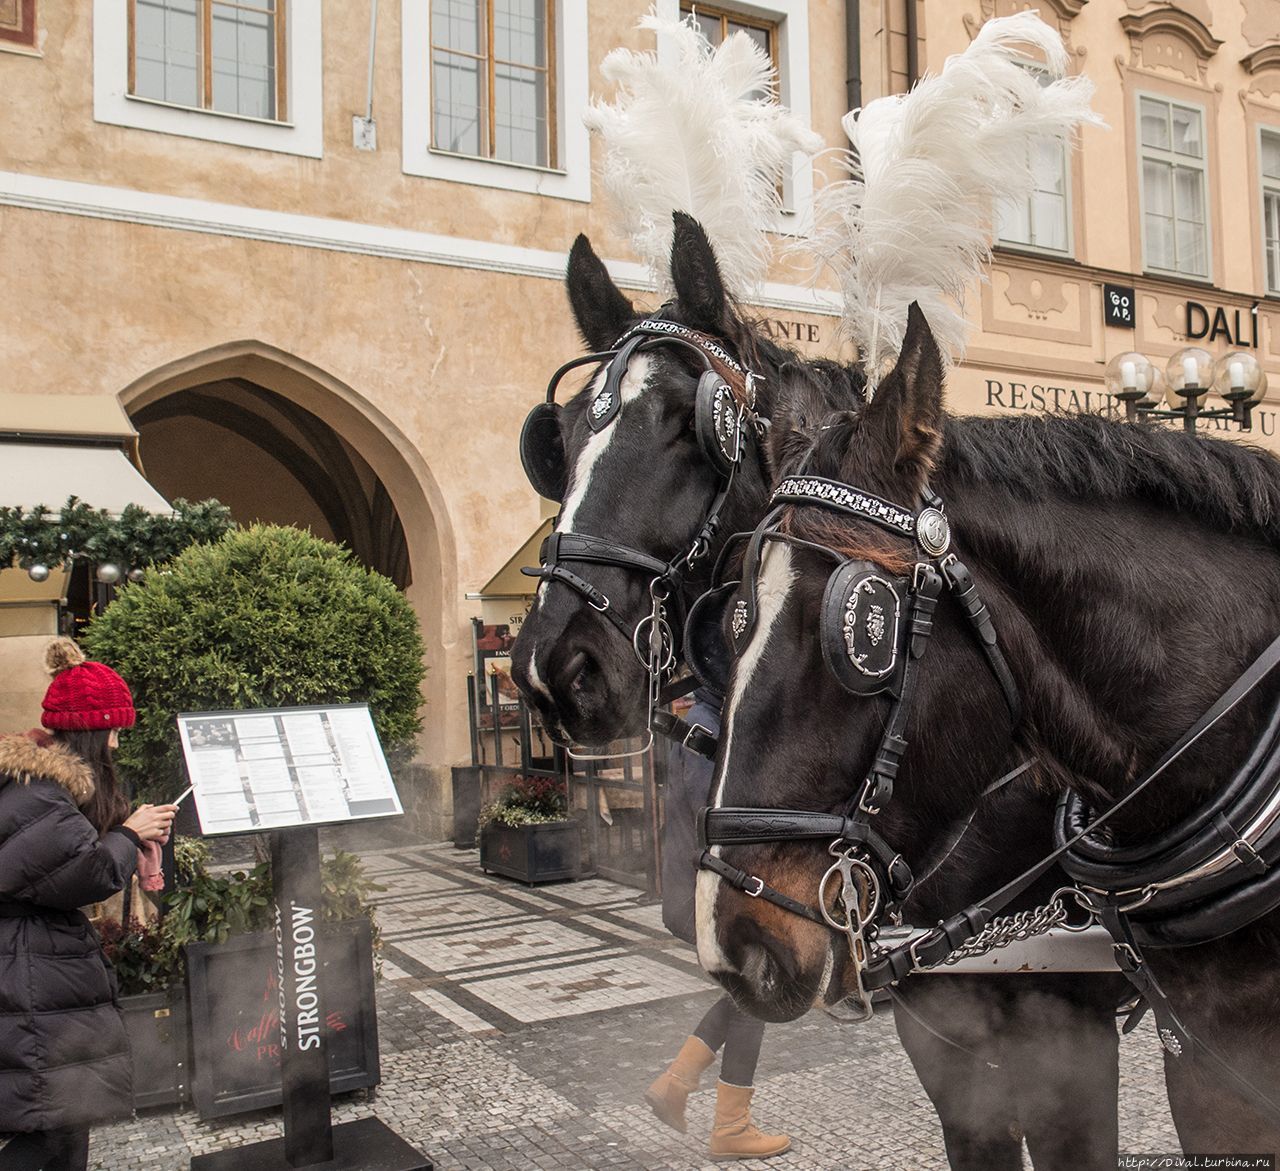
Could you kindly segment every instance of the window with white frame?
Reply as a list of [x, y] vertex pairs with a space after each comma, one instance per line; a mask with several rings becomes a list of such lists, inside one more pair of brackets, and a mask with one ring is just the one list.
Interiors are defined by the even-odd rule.
[[1207, 151], [1202, 108], [1142, 94], [1139, 98], [1139, 134], [1145, 268], [1150, 270], [1206, 279], [1210, 274], [1207, 195]]
[[1280, 130], [1265, 130], [1261, 131], [1260, 150], [1260, 166], [1263, 206], [1263, 234], [1266, 289], [1269, 294], [1280, 295]]
[[782, 82], [778, 51], [779, 29], [777, 21], [767, 19], [699, 3], [689, 0], [682, 0], [680, 7], [682, 17], [692, 17], [706, 39], [713, 47], [717, 47], [730, 36], [738, 32], [744, 32], [763, 50], [773, 63], [780, 90]]
[[557, 166], [554, 67], [554, 0], [431, 0], [431, 32], [432, 145], [435, 150], [526, 165], [553, 168]]
[[279, 153], [323, 158], [322, 4], [315, 0], [92, 0], [94, 120], [101, 123]]
[[131, 95], [188, 107], [266, 120], [286, 119], [284, 51], [286, 0], [129, 0], [130, 37], [129, 91]]
[[[1073, 246], [1070, 222], [1069, 173], [1069, 142], [1049, 136], [1034, 144], [1029, 151], [1034, 189], [1025, 200], [1006, 202], [1001, 208], [997, 238], [1000, 243], [1062, 255], [1071, 255]], [[1028, 65], [1043, 86], [1052, 80], [1047, 70]]]

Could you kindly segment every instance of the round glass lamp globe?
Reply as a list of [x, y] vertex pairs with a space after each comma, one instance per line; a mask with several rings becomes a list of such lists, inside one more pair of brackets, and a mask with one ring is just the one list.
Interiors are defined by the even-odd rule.
[[1267, 387], [1267, 374], [1254, 355], [1246, 351], [1231, 351], [1218, 358], [1214, 368], [1212, 388], [1216, 394], [1238, 398], [1243, 394], [1247, 402], [1258, 403], [1264, 398]]
[[1104, 382], [1108, 393], [1113, 396], [1140, 391], [1143, 395], [1137, 401], [1146, 406], [1157, 406], [1163, 397], [1164, 380], [1160, 370], [1143, 353], [1133, 351], [1119, 353], [1109, 361], [1104, 373]]
[[1194, 395], [1182, 393], [1189, 387], [1195, 388], [1194, 397], [1200, 397], [1207, 394], [1213, 380], [1214, 359], [1209, 352], [1200, 347], [1190, 346], [1177, 351], [1169, 360], [1166, 370], [1170, 401], [1189, 398]]

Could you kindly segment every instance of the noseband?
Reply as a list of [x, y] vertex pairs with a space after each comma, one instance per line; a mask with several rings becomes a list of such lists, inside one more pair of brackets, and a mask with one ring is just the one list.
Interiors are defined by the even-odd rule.
[[[588, 363], [607, 363], [604, 380], [587, 407], [587, 422], [594, 434], [616, 421], [622, 408], [622, 382], [632, 355], [662, 346], [677, 346], [694, 355], [702, 368], [696, 392], [694, 426], [701, 452], [716, 473], [719, 483], [699, 529], [688, 546], [667, 562], [607, 538], [556, 529], [545, 539], [539, 554], [540, 566], [522, 568], [521, 573], [571, 588], [613, 625], [632, 647], [649, 680], [649, 727], [681, 740], [708, 756], [714, 751], [714, 737], [658, 708], [675, 696], [662, 691], [662, 682], [675, 666], [679, 632], [683, 625], [681, 590], [685, 574], [706, 555], [721, 526], [722, 514], [748, 447], [755, 447], [768, 423], [756, 411], [756, 389], [761, 380], [707, 334], [655, 316], [630, 327], [610, 350], [577, 358], [560, 367], [549, 381], [545, 400], [530, 411], [520, 437], [521, 459], [530, 482], [541, 495], [563, 501], [569, 472], [564, 450], [560, 405], [554, 401], [558, 384], [570, 370]], [[649, 608], [633, 626], [620, 615], [609, 596], [571, 566], [606, 565], [644, 576], [648, 583]], [[723, 367], [734, 380], [733, 384], [720, 372]]]
[[[1022, 714], [1020, 699], [990, 617], [967, 567], [950, 550], [950, 527], [942, 501], [926, 489], [919, 509], [907, 509], [845, 484], [817, 476], [797, 475], [784, 480], [771, 496], [771, 510], [748, 544], [741, 595], [730, 622], [733, 647], [739, 654], [749, 640], [757, 619], [757, 571], [764, 541], [779, 540], [813, 549], [840, 561], [827, 583], [822, 609], [820, 638], [824, 662], [846, 690], [861, 697], [888, 693], [893, 705], [871, 767], [862, 783], [840, 813], [763, 808], [706, 808], [699, 816], [700, 867], [711, 870], [735, 888], [846, 935], [857, 979], [856, 1008], [863, 1019], [871, 1014], [871, 993], [920, 968], [933, 966], [987, 925], [979, 909], [970, 908], [902, 947], [872, 953], [880, 914], [896, 912], [915, 885], [910, 865], [877, 833], [872, 820], [890, 799], [907, 742], [906, 729], [916, 692], [919, 664], [929, 644], [936, 607], [944, 589], [950, 590], [966, 615], [1017, 726]], [[897, 579], [871, 562], [844, 559], [831, 548], [781, 533], [777, 527], [784, 506], [815, 505], [868, 521], [914, 543], [917, 559], [910, 579]], [[816, 909], [795, 900], [716, 856], [709, 847], [808, 840], [827, 841], [834, 860], [819, 885]]]

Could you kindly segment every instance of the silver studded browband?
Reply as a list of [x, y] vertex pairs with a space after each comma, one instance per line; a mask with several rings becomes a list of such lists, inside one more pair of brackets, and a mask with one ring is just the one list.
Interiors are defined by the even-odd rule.
[[616, 349], [636, 333], [657, 334], [663, 333], [678, 337], [699, 347], [719, 360], [730, 369], [746, 378], [747, 372], [737, 360], [708, 336], [677, 323], [661, 319], [645, 319], [622, 335], [615, 344]]
[[913, 538], [917, 536], [916, 517], [914, 513], [871, 494], [854, 489], [845, 484], [820, 477], [806, 476], [792, 476], [782, 481], [772, 494], [771, 506], [782, 504], [813, 504], [823, 506], [868, 520], [897, 534]]

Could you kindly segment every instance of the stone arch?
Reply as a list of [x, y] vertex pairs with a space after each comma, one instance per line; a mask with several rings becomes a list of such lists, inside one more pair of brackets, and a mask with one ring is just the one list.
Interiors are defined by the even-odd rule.
[[428, 671], [424, 686], [423, 732], [420, 741], [421, 754], [432, 764], [445, 764], [454, 754], [449, 748], [465, 741], [465, 728], [450, 702], [451, 661], [460, 642], [451, 601], [456, 593], [457, 569], [456, 542], [443, 494], [422, 452], [380, 409], [350, 385], [296, 355], [255, 339], [230, 341], [171, 361], [128, 383], [117, 395], [131, 419], [154, 409], [166, 399], [211, 384], [227, 383], [258, 386], [328, 424], [367, 464], [385, 490], [402, 527], [408, 563], [406, 596], [417, 612], [427, 650]]

